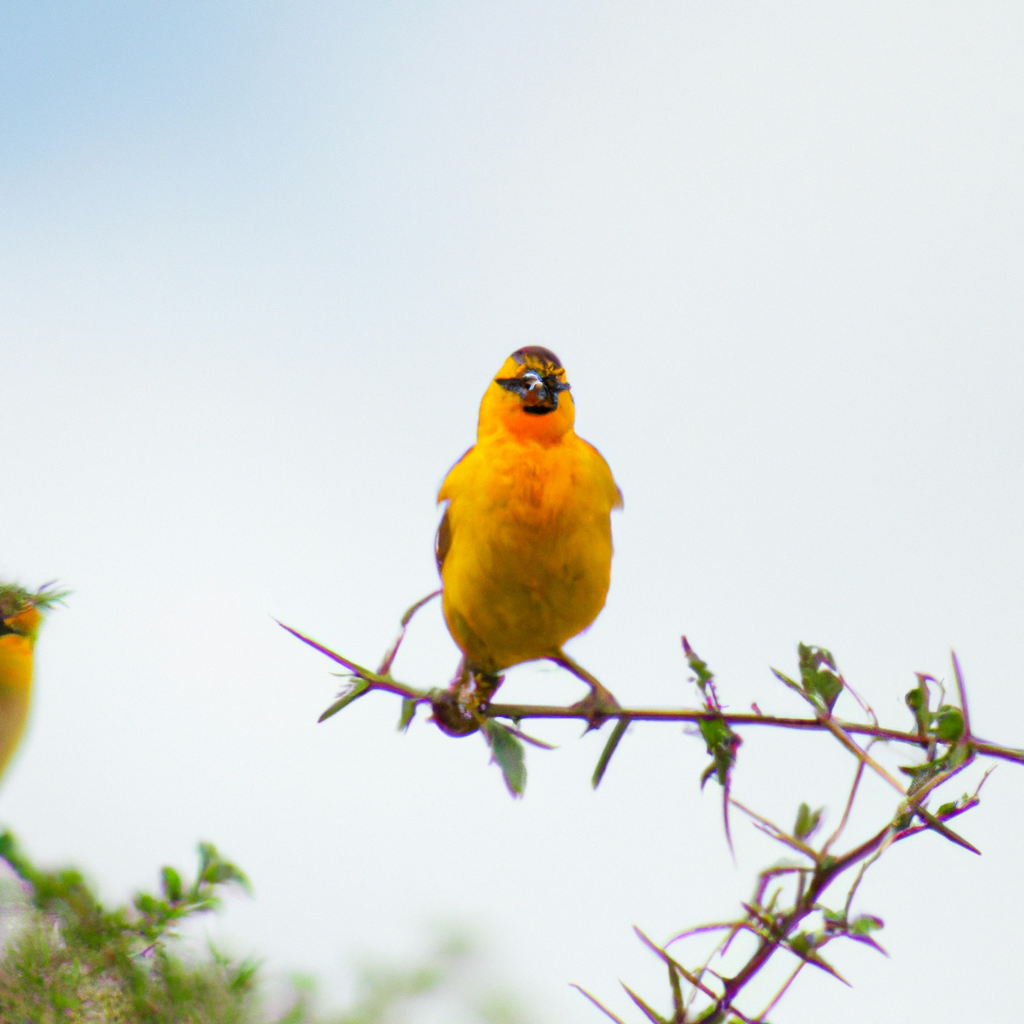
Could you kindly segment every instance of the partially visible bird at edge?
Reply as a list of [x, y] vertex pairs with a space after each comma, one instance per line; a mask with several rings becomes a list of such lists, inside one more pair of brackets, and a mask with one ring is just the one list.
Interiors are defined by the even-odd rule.
[[622, 506], [622, 497], [606, 462], [597, 449], [574, 433], [575, 408], [565, 369], [556, 355], [545, 347], [531, 346], [512, 352], [488, 387], [481, 402], [476, 443], [452, 468], [438, 493], [438, 502], [448, 502], [436, 536], [436, 559], [441, 577], [444, 618], [464, 657], [446, 703], [434, 703], [435, 719], [444, 730], [459, 736], [477, 729], [480, 713], [502, 681], [501, 671], [524, 662], [545, 658], [569, 670], [588, 685], [591, 693], [575, 706], [594, 728], [620, 706], [609, 691], [564, 652], [563, 644], [590, 626], [604, 606], [610, 582], [612, 551], [610, 512]]
[[50, 591], [43, 588], [35, 594], [13, 584], [0, 584], [0, 776], [4, 773], [16, 750], [23, 734], [30, 708], [33, 673], [34, 649], [44, 610], [67, 594]]

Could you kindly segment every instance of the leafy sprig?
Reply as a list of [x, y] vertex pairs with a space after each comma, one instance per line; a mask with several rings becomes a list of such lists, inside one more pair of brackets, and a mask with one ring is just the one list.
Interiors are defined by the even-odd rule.
[[11, 582], [0, 582], [0, 621], [16, 615], [31, 607], [44, 611], [62, 603], [73, 591], [57, 588], [56, 581], [52, 581], [33, 591]]

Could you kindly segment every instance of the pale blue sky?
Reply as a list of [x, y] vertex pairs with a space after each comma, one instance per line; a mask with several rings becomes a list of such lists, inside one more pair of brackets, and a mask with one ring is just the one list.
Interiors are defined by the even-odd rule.
[[[448, 467], [473, 440], [477, 401], [509, 350], [544, 343], [562, 356], [574, 386], [580, 433], [604, 452], [624, 492], [609, 606], [573, 652], [628, 704], [692, 703], [677, 638], [686, 631], [735, 706], [792, 707], [767, 670], [792, 664], [797, 640], [830, 645], [851, 681], [896, 725], [915, 670], [945, 674], [955, 645], [972, 686], [977, 731], [1024, 745], [1018, 642], [1024, 614], [1022, 259], [1024, 255], [1024, 15], [1004, 4], [621, 4], [106, 4], [77, 2], [0, 8], [0, 427], [7, 481], [0, 494], [0, 574], [34, 584], [58, 576], [76, 594], [45, 628], [33, 729], [0, 794], [0, 815], [41, 859], [78, 861], [115, 897], [210, 838], [254, 876], [256, 899], [234, 902], [214, 930], [279, 969], [313, 970], [336, 986], [351, 949], [412, 947], [421, 922], [445, 915], [483, 924], [542, 1021], [597, 1019], [565, 983], [577, 980], [627, 1012], [616, 978], [662, 993], [660, 971], [631, 935], [634, 922], [655, 938], [733, 910], [772, 853], [740, 829], [734, 867], [721, 840], [716, 794], [698, 792], [702, 746], [674, 729], [634, 728], [597, 796], [586, 784], [603, 739], [551, 724], [536, 729], [561, 745], [555, 754], [530, 751], [527, 799], [510, 802], [478, 739], [451, 742], [422, 724], [398, 738], [392, 702], [370, 698], [322, 727], [314, 721], [336, 690], [325, 663], [276, 629], [274, 615], [367, 663], [379, 658], [404, 607], [433, 587], [434, 494]], [[863, 910], [884, 916], [890, 961], [853, 949], [841, 961], [854, 990], [808, 977], [775, 1019], [855, 1021], [1005, 1015], [1017, 1000], [1021, 775], [1003, 766], [963, 829], [986, 853], [978, 860], [929, 838], [884, 860], [862, 892]], [[810, 738], [749, 738], [742, 752], [737, 791], [772, 813], [792, 814], [786, 781], [802, 772], [801, 797], [836, 804], [829, 773], [850, 767]], [[416, 625], [397, 667], [411, 682], [444, 682], [458, 658], [435, 610]], [[521, 671], [507, 693], [571, 702], [580, 688], [550, 672]]]

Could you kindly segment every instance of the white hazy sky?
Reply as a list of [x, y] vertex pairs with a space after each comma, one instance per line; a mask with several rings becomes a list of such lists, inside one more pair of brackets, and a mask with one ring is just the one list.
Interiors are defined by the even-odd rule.
[[[1022, 271], [1024, 267], [1024, 12], [1006, 3], [289, 3], [63, 2], [0, 7], [0, 444], [0, 574], [32, 585], [56, 577], [76, 591], [41, 637], [33, 728], [0, 794], [0, 816], [41, 861], [80, 863], [113, 899], [154, 881], [160, 863], [191, 864], [196, 840], [211, 839], [253, 876], [255, 900], [235, 899], [212, 930], [279, 970], [315, 971], [338, 993], [353, 949], [413, 949], [423, 922], [447, 917], [479, 924], [491, 938], [498, 967], [548, 1024], [600, 1019], [566, 984], [577, 980], [629, 1015], [617, 978], [664, 1002], [662, 973], [630, 932], [634, 922], [655, 938], [734, 912], [774, 853], [738, 821], [736, 865], [722, 841], [717, 791], [699, 792], [702, 744], [673, 727], [634, 726], [596, 796], [587, 781], [605, 737], [578, 738], [578, 726], [536, 725], [560, 750], [530, 753], [527, 798], [510, 801], [479, 737], [454, 742], [421, 722], [399, 737], [396, 701], [372, 696], [321, 727], [314, 720], [336, 692], [327, 663], [279, 630], [274, 615], [365, 663], [379, 659], [405, 606], [434, 587], [434, 494], [448, 467], [473, 440], [478, 397], [509, 351], [526, 343], [551, 346], [569, 367], [582, 435], [603, 450], [624, 492], [610, 601], [595, 627], [569, 648], [627, 704], [693, 703], [677, 639], [684, 631], [715, 669], [731, 706], [797, 710], [768, 671], [793, 665], [798, 640], [825, 644], [890, 724], [910, 723], [901, 699], [918, 669], [946, 676], [951, 646], [964, 663], [979, 734], [1024, 746], [1020, 645], [1024, 608]], [[835, 954], [853, 989], [808, 975], [773, 1017], [777, 1022], [1018, 1018], [1024, 775], [1003, 765], [962, 829], [985, 853], [978, 859], [930, 835], [895, 850], [867, 877], [858, 906], [885, 918], [889, 961], [859, 946]], [[747, 735], [737, 778], [738, 796], [789, 821], [800, 798], [836, 806], [851, 765], [820, 738]], [[443, 684], [458, 660], [436, 608], [416, 622], [395, 670], [413, 683]], [[552, 671], [518, 671], [506, 696], [569, 703], [582, 689]], [[892, 803], [879, 786], [866, 796], [881, 821]]]

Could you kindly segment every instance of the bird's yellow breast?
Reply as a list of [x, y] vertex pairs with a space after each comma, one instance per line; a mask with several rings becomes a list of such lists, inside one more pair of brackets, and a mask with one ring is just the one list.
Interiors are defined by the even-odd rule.
[[33, 642], [31, 638], [14, 633], [0, 635], [0, 775], [6, 767], [16, 748], [26, 723], [30, 702], [33, 662]]
[[0, 692], [19, 692], [29, 690], [31, 685], [33, 658], [33, 642], [31, 638], [14, 633], [0, 635]]
[[603, 607], [609, 586], [612, 545], [609, 513], [622, 500], [603, 456], [570, 429], [553, 444], [500, 431], [484, 434], [449, 474], [438, 497], [448, 501], [448, 526], [451, 540], [442, 565], [444, 611], [450, 632], [473, 666], [491, 672], [551, 654], [592, 622]]

